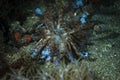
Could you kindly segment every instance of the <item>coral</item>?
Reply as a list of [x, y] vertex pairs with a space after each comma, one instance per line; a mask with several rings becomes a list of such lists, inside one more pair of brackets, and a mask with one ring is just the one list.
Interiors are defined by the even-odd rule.
[[[38, 56], [36, 57], [40, 59], [40, 60], [43, 59], [55, 62], [55, 64], [59, 64], [58, 63], [62, 58], [66, 56], [73, 64], [74, 62], [74, 58], [79, 58], [81, 56], [80, 52], [83, 51], [87, 51], [87, 46], [89, 43], [89, 35], [93, 25], [87, 21], [83, 22], [83, 20], [81, 21], [85, 24], [83, 25], [79, 25], [81, 24], [72, 18], [74, 18], [76, 17], [70, 18], [71, 16], [68, 14], [70, 13], [66, 13], [69, 17], [67, 18], [63, 18], [67, 16], [65, 15], [64, 14], [64, 13], [66, 9], [67, 8], [63, 8], [63, 6], [59, 5], [63, 3], [59, 1], [59, 3], [57, 1], [56, 4], [54, 6], [50, 5], [49, 6], [47, 11], [46, 9], [46, 11], [43, 16], [44, 16], [43, 22], [45, 25], [45, 29], [42, 29], [43, 33], [44, 32], [43, 36], [45, 37], [41, 37], [36, 46], [35, 51], [34, 53], [33, 51], [32, 57]], [[88, 14], [84, 14], [83, 13], [82, 18], [86, 19], [87, 15]], [[64, 5], [64, 7], [66, 7], [68, 6]], [[56, 11], [56, 12], [54, 11], [55, 9]], [[57, 7], [54, 7], [55, 6]], [[41, 28], [40, 29], [41, 31]]]
[[66, 64], [64, 61], [62, 61], [59, 66], [54, 68], [55, 67], [51, 64], [41, 65], [41, 66], [34, 62], [29, 63], [29, 67], [25, 68], [27, 67], [24, 67], [24, 66], [19, 69], [11, 69], [11, 73], [7, 73], [2, 80], [17, 80], [15, 79], [20, 80], [24, 80], [22, 79], [27, 80], [74, 80], [72, 79], [79, 80], [94, 80], [96, 76], [96, 75], [92, 69], [90, 69], [92, 68], [87, 66], [88, 63], [85, 61], [81, 62], [77, 61], [75, 61], [76, 65], [71, 64], [67, 65]]
[[42, 69], [43, 74], [42, 72], [41, 77], [41, 79], [45, 79], [46, 80], [50, 79], [51, 80], [51, 79], [54, 80], [75, 80], [73, 79], [78, 80], [94, 80], [95, 75], [93, 70], [89, 68], [86, 66], [86, 62], [81, 63], [77, 61], [75, 61], [76, 65], [71, 64], [67, 65], [63, 62], [65, 61], [61, 62], [61, 65], [60, 65], [56, 68], [55, 69], [51, 67], [52, 68], [46, 68]]
[[[25, 21], [22, 25], [20, 21], [16, 21], [16, 25], [12, 25], [10, 28], [11, 33], [9, 36], [13, 38], [14, 37], [14, 33], [19, 32], [20, 32], [21, 36], [18, 41], [14, 40], [13, 41], [12, 46], [9, 47], [14, 51], [10, 52], [8, 48], [3, 45], [4, 39], [4, 34], [1, 29], [0, 31], [1, 35], [0, 56], [0, 77], [5, 76], [2, 80], [118, 80], [120, 79], [119, 74], [120, 70], [119, 69], [119, 62], [120, 64], [119, 55], [119, 33], [120, 32], [119, 25], [119, 21], [118, 17], [119, 11], [118, 12], [119, 6], [118, 8], [119, 4], [118, 1], [115, 1], [111, 0], [112, 4], [108, 5], [111, 6], [106, 8], [105, 7], [107, 3], [105, 3], [101, 6], [100, 11], [98, 10], [98, 14], [94, 14], [90, 15], [94, 12], [90, 6], [86, 6], [87, 2], [84, 6], [84, 10], [79, 8], [74, 8], [74, 9], [70, 7], [70, 9], [67, 7], [72, 0], [47, 0], [42, 0], [43, 2], [45, 1], [44, 8], [40, 5], [37, 4], [37, 5], [30, 9], [30, 4], [25, 6], [29, 6], [29, 10], [26, 11], [25, 9], [21, 8], [22, 10], [26, 12], [28, 11], [33, 12], [32, 14], [33, 15], [28, 17], [26, 21]], [[80, 20], [81, 16], [87, 9], [90, 14], [87, 18], [86, 20], [83, 15], [84, 20], [83, 20], [84, 25], [80, 25]], [[44, 12], [44, 14], [42, 15], [38, 15], [34, 14], [34, 9], [35, 9], [36, 6], [41, 8]], [[92, 28], [94, 28], [94, 33], [95, 33], [92, 39], [94, 39], [94, 46], [91, 47], [87, 44], [90, 44], [91, 39], [90, 38], [92, 30]], [[99, 0], [82, 0], [85, 1], [96, 1], [94, 2], [90, 2], [91, 5], [92, 3], [92, 7], [99, 7], [98, 3], [95, 3]], [[4, 18], [9, 17], [5, 14], [7, 14], [7, 9], [4, 6], [2, 9], [1, 7], [1, 11], [5, 15]], [[28, 37], [28, 41], [32, 39], [33, 40], [29, 42], [29, 44], [24, 41], [27, 34], [31, 36], [31, 38]], [[13, 14], [15, 18], [19, 16], [19, 12], [18, 8], [15, 8], [17, 14], [17, 16]], [[6, 59], [9, 61], [5, 61], [1, 56], [3, 54], [7, 55]], [[98, 60], [91, 62], [90, 61], [89, 56]], [[94, 70], [96, 70], [97, 75], [98, 79], [95, 79]], [[10, 12], [14, 11], [13, 7], [9, 8], [8, 8]], [[91, 21], [93, 24], [96, 20], [96, 24], [92, 27]], [[18, 48], [16, 48], [16, 45], [22, 45]], [[10, 72], [8, 72], [9, 68], [11, 68]], [[91, 70], [91, 66], [95, 69], [93, 70], [92, 68]], [[11, 3], [7, 3], [9, 4], [13, 3], [9, 0]], [[66, 1], [68, 4], [67, 4], [63, 1]], [[2, 7], [4, 5], [0, 3]], [[6, 12], [3, 12], [4, 9]], [[83, 60], [83, 59], [87, 59], [88, 60]], [[6, 0], [6, 4], [7, 2], [8, 0]], [[48, 2], [52, 2], [51, 3], [47, 3]], [[24, 18], [22, 17], [20, 16], [20, 18]], [[91, 20], [90, 22], [89, 24], [89, 20]], [[91, 17], [92, 19], [89, 18]], [[78, 60], [80, 61], [75, 61]], [[111, 64], [113, 65], [108, 65]]]
[[[21, 32], [21, 37], [18, 43], [23, 46], [22, 47], [22, 49], [20, 46], [18, 52], [12, 56], [11, 55], [7, 56], [12, 59], [10, 63], [9, 63], [11, 68], [16, 70], [14, 71], [18, 72], [18, 73], [7, 75], [11, 77], [7, 77], [7, 78], [33, 80], [41, 79], [41, 80], [45, 79], [46, 80], [52, 79], [53, 80], [62, 80], [67, 79], [71, 80], [75, 79], [88, 80], [93, 79], [93, 76], [91, 76], [90, 72], [87, 68], [83, 69], [80, 68], [83, 68], [78, 66], [79, 62], [76, 62], [76, 58], [80, 60], [84, 58], [85, 59], [89, 58], [89, 53], [87, 52], [87, 48], [90, 42], [89, 38], [91, 33], [93, 29], [93, 25], [87, 21], [83, 23], [85, 25], [81, 25], [78, 18], [80, 14], [78, 12], [78, 15], [74, 15], [74, 12], [70, 11], [67, 12], [69, 13], [65, 13], [67, 8], [69, 4], [62, 1], [56, 0], [55, 4], [54, 5], [50, 3], [45, 7], [47, 7], [43, 15], [35, 15], [40, 17], [35, 18], [37, 17], [33, 16], [32, 18], [28, 17], [26, 22], [22, 25], [20, 25], [17, 21], [15, 26], [13, 23], [14, 29], [11, 33], [14, 34], [15, 31]], [[23, 48], [25, 46], [24, 38], [28, 41], [32, 40], [34, 41], [33, 45], [30, 41], [31, 45], [29, 48]], [[86, 19], [86, 15], [84, 16], [85, 15], [81, 16]], [[69, 61], [70, 63], [71, 61], [70, 65], [67, 65]], [[16, 29], [17, 25], [20, 27]], [[55, 69], [58, 68], [56, 72]], [[74, 70], [75, 68], [79, 70]], [[81, 70], [85, 70], [86, 71], [81, 71]], [[74, 77], [70, 76], [74, 75]], [[29, 33], [29, 36], [25, 36], [28, 35]], [[59, 66], [57, 65], [62, 64]], [[85, 64], [84, 67], [86, 67]], [[37, 21], [32, 21], [35, 20]], [[30, 55], [31, 52], [31, 57]], [[46, 65], [49, 64], [51, 65]]]
[[35, 10], [35, 14], [42, 15], [43, 15], [43, 11], [39, 8], [36, 8]]

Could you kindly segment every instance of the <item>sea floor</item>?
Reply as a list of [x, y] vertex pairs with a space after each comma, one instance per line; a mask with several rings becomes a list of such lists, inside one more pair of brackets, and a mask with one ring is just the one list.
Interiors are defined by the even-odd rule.
[[[120, 63], [120, 43], [119, 45], [120, 39], [119, 19], [118, 16], [113, 14], [114, 15], [97, 15], [98, 19], [99, 20], [100, 20], [107, 23], [107, 24], [103, 26], [109, 31], [101, 32], [99, 33], [94, 35], [93, 39], [94, 43], [94, 45], [89, 48], [89, 52], [90, 52], [92, 57], [93, 55], [96, 59], [97, 57], [96, 61], [92, 62], [89, 62], [89, 65], [94, 66], [94, 68], [98, 74], [98, 77], [102, 80], [120, 80], [120, 67], [119, 69]], [[102, 19], [99, 19], [100, 18]]]

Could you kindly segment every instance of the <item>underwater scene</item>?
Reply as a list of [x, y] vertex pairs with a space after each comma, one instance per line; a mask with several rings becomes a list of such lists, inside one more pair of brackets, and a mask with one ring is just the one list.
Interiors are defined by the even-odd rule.
[[0, 0], [0, 80], [120, 80], [120, 0]]

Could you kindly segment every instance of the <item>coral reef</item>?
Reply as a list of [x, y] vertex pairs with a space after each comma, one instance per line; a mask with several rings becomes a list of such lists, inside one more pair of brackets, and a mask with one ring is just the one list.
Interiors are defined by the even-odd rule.
[[[89, 39], [89, 35], [93, 28], [93, 26], [92, 24], [88, 22], [84, 22], [84, 25], [80, 25], [80, 22], [77, 22], [77, 19], [74, 19], [79, 16], [73, 16], [68, 13], [68, 14], [66, 13], [67, 16], [64, 15], [64, 13], [66, 9], [65, 7], [67, 7], [66, 5], [62, 5], [62, 2], [58, 1], [56, 1], [56, 4], [54, 6], [50, 5], [46, 8], [50, 10], [51, 11], [46, 10], [46, 11], [43, 16], [44, 16], [43, 23], [44, 23], [46, 27], [44, 30], [42, 28], [43, 33], [44, 32], [43, 36], [45, 37], [40, 38], [39, 43], [38, 41], [37, 45], [35, 49], [35, 52], [32, 53], [39, 56], [39, 57], [42, 56], [40, 59], [42, 58], [42, 59], [46, 58], [50, 57], [49, 61], [53, 61], [57, 65], [60, 59], [61, 59], [65, 56], [67, 56], [73, 64], [74, 62], [74, 57], [79, 58], [80, 56], [80, 52], [83, 51], [87, 51], [87, 45], [90, 44]], [[47, 54], [49, 55], [45, 55], [44, 54]], [[56, 10], [56, 12], [53, 11]], [[49, 48], [49, 53], [48, 51]], [[44, 55], [44, 58], [43, 57], [43, 55]], [[43, 52], [44, 49], [44, 53]], [[57, 7], [54, 7], [55, 6]], [[33, 58], [33, 55], [32, 56]]]
[[[93, 24], [92, 24], [85, 18], [85, 22], [81, 24], [79, 21], [79, 15], [83, 14], [82, 13], [82, 12], [76, 14], [76, 10], [74, 13], [74, 6], [72, 13], [71, 11], [67, 11], [68, 6], [71, 5], [67, 2], [61, 1], [56, 0], [54, 5], [50, 3], [46, 5], [46, 7], [43, 14], [42, 10], [42, 6], [40, 10], [40, 8], [35, 8], [35, 15], [31, 17], [28, 17], [24, 24], [22, 26], [19, 21], [17, 21], [11, 24], [10, 31], [11, 38], [10, 45], [11, 45], [17, 49], [15, 51], [21, 50], [20, 53], [18, 52], [14, 54], [8, 54], [6, 58], [10, 59], [9, 64], [11, 71], [12, 72], [5, 75], [4, 79], [9, 79], [7, 80], [14, 79], [23, 80], [21, 79], [30, 80], [42, 79], [46, 78], [46, 80], [50, 79], [59, 80], [64, 79], [66, 80], [67, 78], [72, 80], [74, 78], [70, 77], [74, 74], [76, 77], [76, 79], [87, 80], [93, 80], [94, 77], [91, 75], [90, 71], [86, 68], [82, 71], [78, 70], [81, 72], [76, 72], [71, 68], [75, 68], [75, 67], [79, 69], [78, 64], [81, 62], [76, 62], [76, 58], [80, 60], [85, 58], [88, 59], [89, 57], [89, 53], [87, 52], [87, 48], [89, 44], [91, 44], [89, 37], [93, 29]], [[34, 42], [32, 46], [28, 48], [27, 46], [27, 49], [31, 49], [27, 53], [26, 50], [23, 46], [31, 45], [33, 41]], [[60, 67], [58, 73], [55, 72], [57, 71], [53, 71], [53, 69], [58, 67]], [[61, 70], [65, 69], [65, 65], [66, 66], [68, 70], [63, 71], [61, 75]], [[73, 64], [67, 66], [70, 60], [74, 65]], [[50, 67], [48, 71], [47, 69], [47, 72], [45, 67]], [[81, 5], [78, 1], [77, 6]], [[71, 73], [71, 76], [67, 75]], [[49, 64], [51, 65], [46, 65]]]
[[[51, 0], [31, 1], [25, 0], [19, 1], [13, 0], [13, 2], [9, 3], [8, 2], [8, 6], [3, 6], [4, 0], [0, 6], [3, 13], [0, 12], [0, 42], [0, 73], [0, 78], [3, 80], [75, 80], [115, 80], [119, 80], [119, 62], [120, 64], [119, 57], [119, 29], [119, 21], [118, 17], [120, 12], [119, 11], [119, 6], [118, 1], [115, 2], [112, 0], [110, 2], [113, 6], [108, 5], [99, 0]], [[9, 26], [5, 23], [4, 19], [9, 20], [12, 18], [9, 22]], [[18, 4], [25, 3], [21, 5], [16, 6], [17, 2]], [[10, 9], [6, 7], [12, 6], [13, 5]], [[92, 41], [94, 38], [94, 46]], [[12, 22], [14, 18], [16, 21]], [[105, 6], [111, 6], [109, 7], [103, 7]], [[14, 10], [13, 7], [17, 7]], [[25, 7], [24, 11], [22, 7]], [[7, 12], [6, 8], [10, 10], [8, 10]], [[28, 5], [29, 3], [29, 7], [27, 7]]]
[[[91, 44], [90, 38], [89, 38], [91, 33], [93, 29], [94, 24], [85, 19], [87, 19], [88, 14], [87, 12], [82, 14], [81, 23], [79, 21], [79, 15], [83, 12], [76, 14], [78, 15], [74, 15], [76, 12], [67, 11], [67, 14], [66, 11], [66, 10], [70, 4], [66, 2], [56, 0], [55, 4], [53, 6], [50, 2], [46, 7], [46, 9], [42, 15], [41, 14], [42, 10], [40, 8], [36, 8], [35, 10], [35, 14], [37, 14], [38, 18], [31, 18], [36, 20], [35, 22], [31, 22], [23, 24], [24, 27], [21, 26], [19, 22], [14, 22], [16, 23], [11, 24], [11, 34], [15, 36], [13, 36], [14, 41], [16, 45], [15, 44], [16, 48], [18, 45], [19, 47], [24, 45], [33, 41], [37, 41], [36, 46], [34, 46], [34, 50], [32, 54], [31, 53], [32, 58], [38, 58], [40, 63], [41, 63], [41, 59], [43, 62], [44, 60], [54, 62], [56, 66], [60, 60], [65, 57], [69, 59], [73, 64], [74, 62], [74, 58], [78, 59], [79, 58], [81, 57], [82, 52], [87, 52], [87, 47], [90, 43]], [[29, 23], [29, 27], [31, 28], [26, 27]], [[42, 28], [43, 26], [44, 24], [44, 28]], [[80, 5], [76, 3], [78, 2], [75, 3], [78, 5]], [[83, 53], [82, 58], [84, 55]], [[74, 11], [74, 6], [73, 9]], [[89, 57], [88, 54], [87, 56]], [[29, 19], [31, 19], [30, 17]], [[83, 20], [84, 18], [84, 22]], [[31, 24], [33, 25], [30, 25]]]

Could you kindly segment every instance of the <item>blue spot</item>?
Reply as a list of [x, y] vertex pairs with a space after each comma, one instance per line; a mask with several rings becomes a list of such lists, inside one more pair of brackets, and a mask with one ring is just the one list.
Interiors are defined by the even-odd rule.
[[37, 54], [37, 49], [34, 49], [32, 54], [31, 57], [34, 58]]
[[85, 18], [81, 17], [83, 18], [80, 18], [80, 20], [81, 24], [85, 24], [86, 22]]
[[84, 54], [85, 58], [88, 58], [89, 56], [88, 52], [85, 52]]
[[41, 56], [46, 56], [50, 55], [50, 50], [48, 49], [44, 49], [46, 50], [43, 50], [41, 54], [43, 55]]
[[51, 56], [47, 56], [46, 61], [47, 62], [49, 62], [51, 60]]
[[83, 6], [83, 1], [81, 0], [76, 0], [76, 4], [78, 7]]
[[87, 52], [80, 52], [80, 57], [84, 57], [84, 58], [88, 59], [89, 55], [89, 53]]
[[55, 68], [59, 63], [59, 59], [56, 59], [54, 65], [55, 63]]
[[76, 0], [73, 4], [73, 8], [78, 8], [84, 5], [84, 4], [82, 0]]
[[86, 23], [86, 19], [88, 15], [85, 13], [83, 13], [80, 19], [80, 22], [82, 25]]
[[50, 61], [51, 59], [50, 52], [51, 54], [49, 47], [48, 46], [41, 52], [42, 58], [45, 58], [46, 62]]
[[67, 53], [68, 57], [72, 63], [76, 63], [74, 61], [73, 55], [69, 53]]
[[36, 8], [35, 10], [35, 14], [42, 15], [43, 15], [43, 11], [39, 8]]

